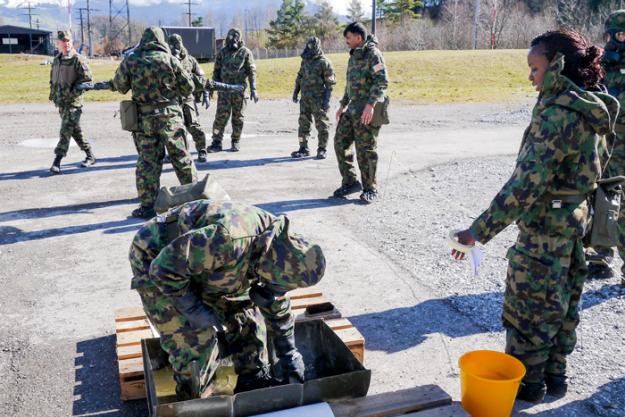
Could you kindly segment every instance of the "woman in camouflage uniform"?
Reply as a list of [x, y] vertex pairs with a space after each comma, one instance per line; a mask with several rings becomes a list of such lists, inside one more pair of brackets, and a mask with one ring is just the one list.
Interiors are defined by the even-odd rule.
[[[517, 398], [534, 402], [541, 402], [546, 392], [555, 396], [564, 396], [567, 390], [566, 357], [573, 352], [576, 342], [576, 328], [579, 322], [579, 303], [587, 271], [582, 240], [589, 225], [588, 195], [594, 190], [601, 173], [600, 157], [605, 148], [605, 135], [612, 133], [619, 107], [618, 102], [609, 95], [594, 92], [603, 76], [600, 60], [601, 51], [592, 45], [579, 33], [571, 30], [561, 30], [546, 33], [534, 39], [528, 55], [529, 78], [540, 94], [534, 108], [530, 125], [525, 132], [512, 176], [495, 197], [489, 208], [478, 217], [468, 229], [458, 233], [460, 243], [471, 245], [478, 241], [485, 244], [511, 223], [516, 222], [519, 229], [517, 241], [506, 254], [509, 261], [503, 310], [503, 323], [506, 330], [506, 352], [520, 359], [528, 369]], [[464, 255], [454, 250], [452, 254], [456, 259], [462, 259]]]

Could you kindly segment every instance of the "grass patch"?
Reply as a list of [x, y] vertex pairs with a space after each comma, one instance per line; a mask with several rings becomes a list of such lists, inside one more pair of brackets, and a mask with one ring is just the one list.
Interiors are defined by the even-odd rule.
[[[391, 81], [390, 94], [392, 100], [413, 103], [498, 102], [515, 101], [535, 95], [527, 78], [526, 50], [482, 50], [477, 51], [427, 51], [389, 52], [385, 54]], [[0, 55], [0, 103], [34, 103], [48, 101], [50, 65], [39, 65], [48, 57], [20, 55]], [[279, 99], [291, 97], [294, 80], [300, 64], [300, 58], [257, 60], [258, 87], [261, 98]], [[118, 61], [97, 59], [90, 62], [95, 81], [110, 79], [119, 65]], [[337, 98], [342, 94], [345, 84], [345, 75], [348, 53], [328, 55], [336, 68], [338, 84], [334, 94]], [[105, 91], [85, 93], [85, 101], [120, 101], [121, 94]], [[212, 74], [212, 64], [202, 64], [207, 74]]]

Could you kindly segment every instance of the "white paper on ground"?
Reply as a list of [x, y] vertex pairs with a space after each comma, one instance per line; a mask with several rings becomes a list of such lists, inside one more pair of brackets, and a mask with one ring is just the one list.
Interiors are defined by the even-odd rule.
[[309, 417], [335, 417], [328, 403], [318, 403], [316, 404], [308, 405], [274, 412], [255, 415], [254, 417], [300, 417], [304, 416]]
[[471, 266], [473, 274], [473, 276], [477, 276], [478, 274], [478, 269], [485, 256], [482, 250], [476, 246], [470, 251], [469, 250], [468, 256]]

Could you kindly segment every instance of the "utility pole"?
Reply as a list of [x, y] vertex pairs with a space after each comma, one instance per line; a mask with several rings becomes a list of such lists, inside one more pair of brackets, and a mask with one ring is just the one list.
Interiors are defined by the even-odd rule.
[[83, 12], [84, 10], [85, 12], [86, 8], [78, 8], [79, 14], [80, 31], [81, 39], [81, 49], [84, 44], [84, 29]]
[[475, 0], [474, 11], [474, 17], [472, 35], [472, 43], [473, 49], [477, 49], [478, 39], [478, 29], [480, 10], [480, 0]]
[[188, 26], [191, 27], [192, 27], [192, 16], [196, 14], [194, 13], [192, 13], [191, 8], [192, 5], [198, 5], [198, 3], [191, 2], [193, 1], [191, 0], [186, 0], [185, 4], [186, 4], [188, 8], [188, 12], [186, 13], [185, 13], [188, 17]]
[[[124, 0], [122, 6], [118, 8], [115, 3], [115, 0], [109, 0], [109, 25], [107, 35], [108, 40], [110, 45], [122, 32], [122, 31], [127, 30], [128, 35], [128, 45], [126, 46], [131, 46], [132, 38], [131, 39], [132, 31], [131, 33], [130, 15], [129, 4], [128, 0]], [[126, 21], [119, 29], [115, 30], [113, 25], [118, 17], [123, 16], [122, 13], [124, 13], [126, 17], [120, 17]]]
[[29, 22], [29, 27], [31, 31], [29, 33], [29, 50], [32, 55], [33, 48], [32, 33], [33, 26], [32, 28], [32, 17], [36, 15], [38, 15], [33, 13], [34, 8], [32, 7], [30, 2], [28, 2], [26, 7], [21, 7], [21, 9], [25, 9], [28, 12], [21, 15], [28, 16]]
[[89, 58], [93, 57], [92, 38], [91, 28], [90, 15], [91, 10], [90, 7], [90, 0], [87, 0], [87, 31], [88, 35], [89, 53]]
[[378, 0], [372, 0], [372, 12], [371, 29], [371, 33], [374, 34], [375, 34], [376, 30], [376, 1]]

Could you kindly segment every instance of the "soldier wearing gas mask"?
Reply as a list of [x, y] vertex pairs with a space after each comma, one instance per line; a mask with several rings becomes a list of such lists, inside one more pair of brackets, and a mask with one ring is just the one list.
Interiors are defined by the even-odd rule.
[[[301, 355], [295, 346], [294, 319], [287, 291], [317, 284], [325, 273], [325, 259], [321, 248], [292, 231], [288, 217], [273, 215], [256, 207], [227, 202], [199, 200], [175, 208], [149, 221], [137, 232], [131, 247], [129, 257], [133, 273], [132, 288], [138, 291], [147, 315], [159, 331], [161, 348], [168, 353], [180, 400], [215, 394], [215, 373], [223, 359], [231, 358], [238, 380], [235, 393], [278, 384], [304, 382], [305, 368]], [[277, 361], [269, 361], [267, 345], [272, 344]]]
[[[246, 79], [249, 83], [250, 91], [250, 98], [257, 103], [259, 99], [256, 88], [256, 68], [252, 52], [244, 46], [241, 30], [232, 28], [229, 32], [225, 40], [225, 45], [218, 53], [215, 62], [213, 74], [213, 81], [231, 84], [245, 84]], [[240, 151], [240, 142], [244, 121], [243, 111], [246, 104], [245, 95], [240, 93], [219, 92], [217, 107], [213, 129], [212, 143], [207, 152], [219, 152], [223, 150], [222, 142], [225, 128], [232, 115], [231, 151]]]
[[[625, 104], [625, 10], [619, 10], [612, 13], [605, 22], [605, 29], [604, 36], [606, 43], [602, 61], [605, 71], [604, 84], [610, 94], [620, 102], [622, 109]], [[615, 134], [612, 138], [613, 144], [610, 157], [602, 175], [604, 178], [625, 175], [625, 113], [621, 112], [616, 121], [614, 130]], [[611, 266], [614, 255], [613, 249], [606, 247], [595, 247], [588, 250], [587, 257], [589, 269], [589, 278], [610, 278], [615, 276]], [[625, 204], [622, 203], [619, 218], [619, 227], [618, 234], [619, 240], [618, 251], [621, 259], [625, 260]], [[621, 281], [625, 284], [625, 265], [622, 269]]]

